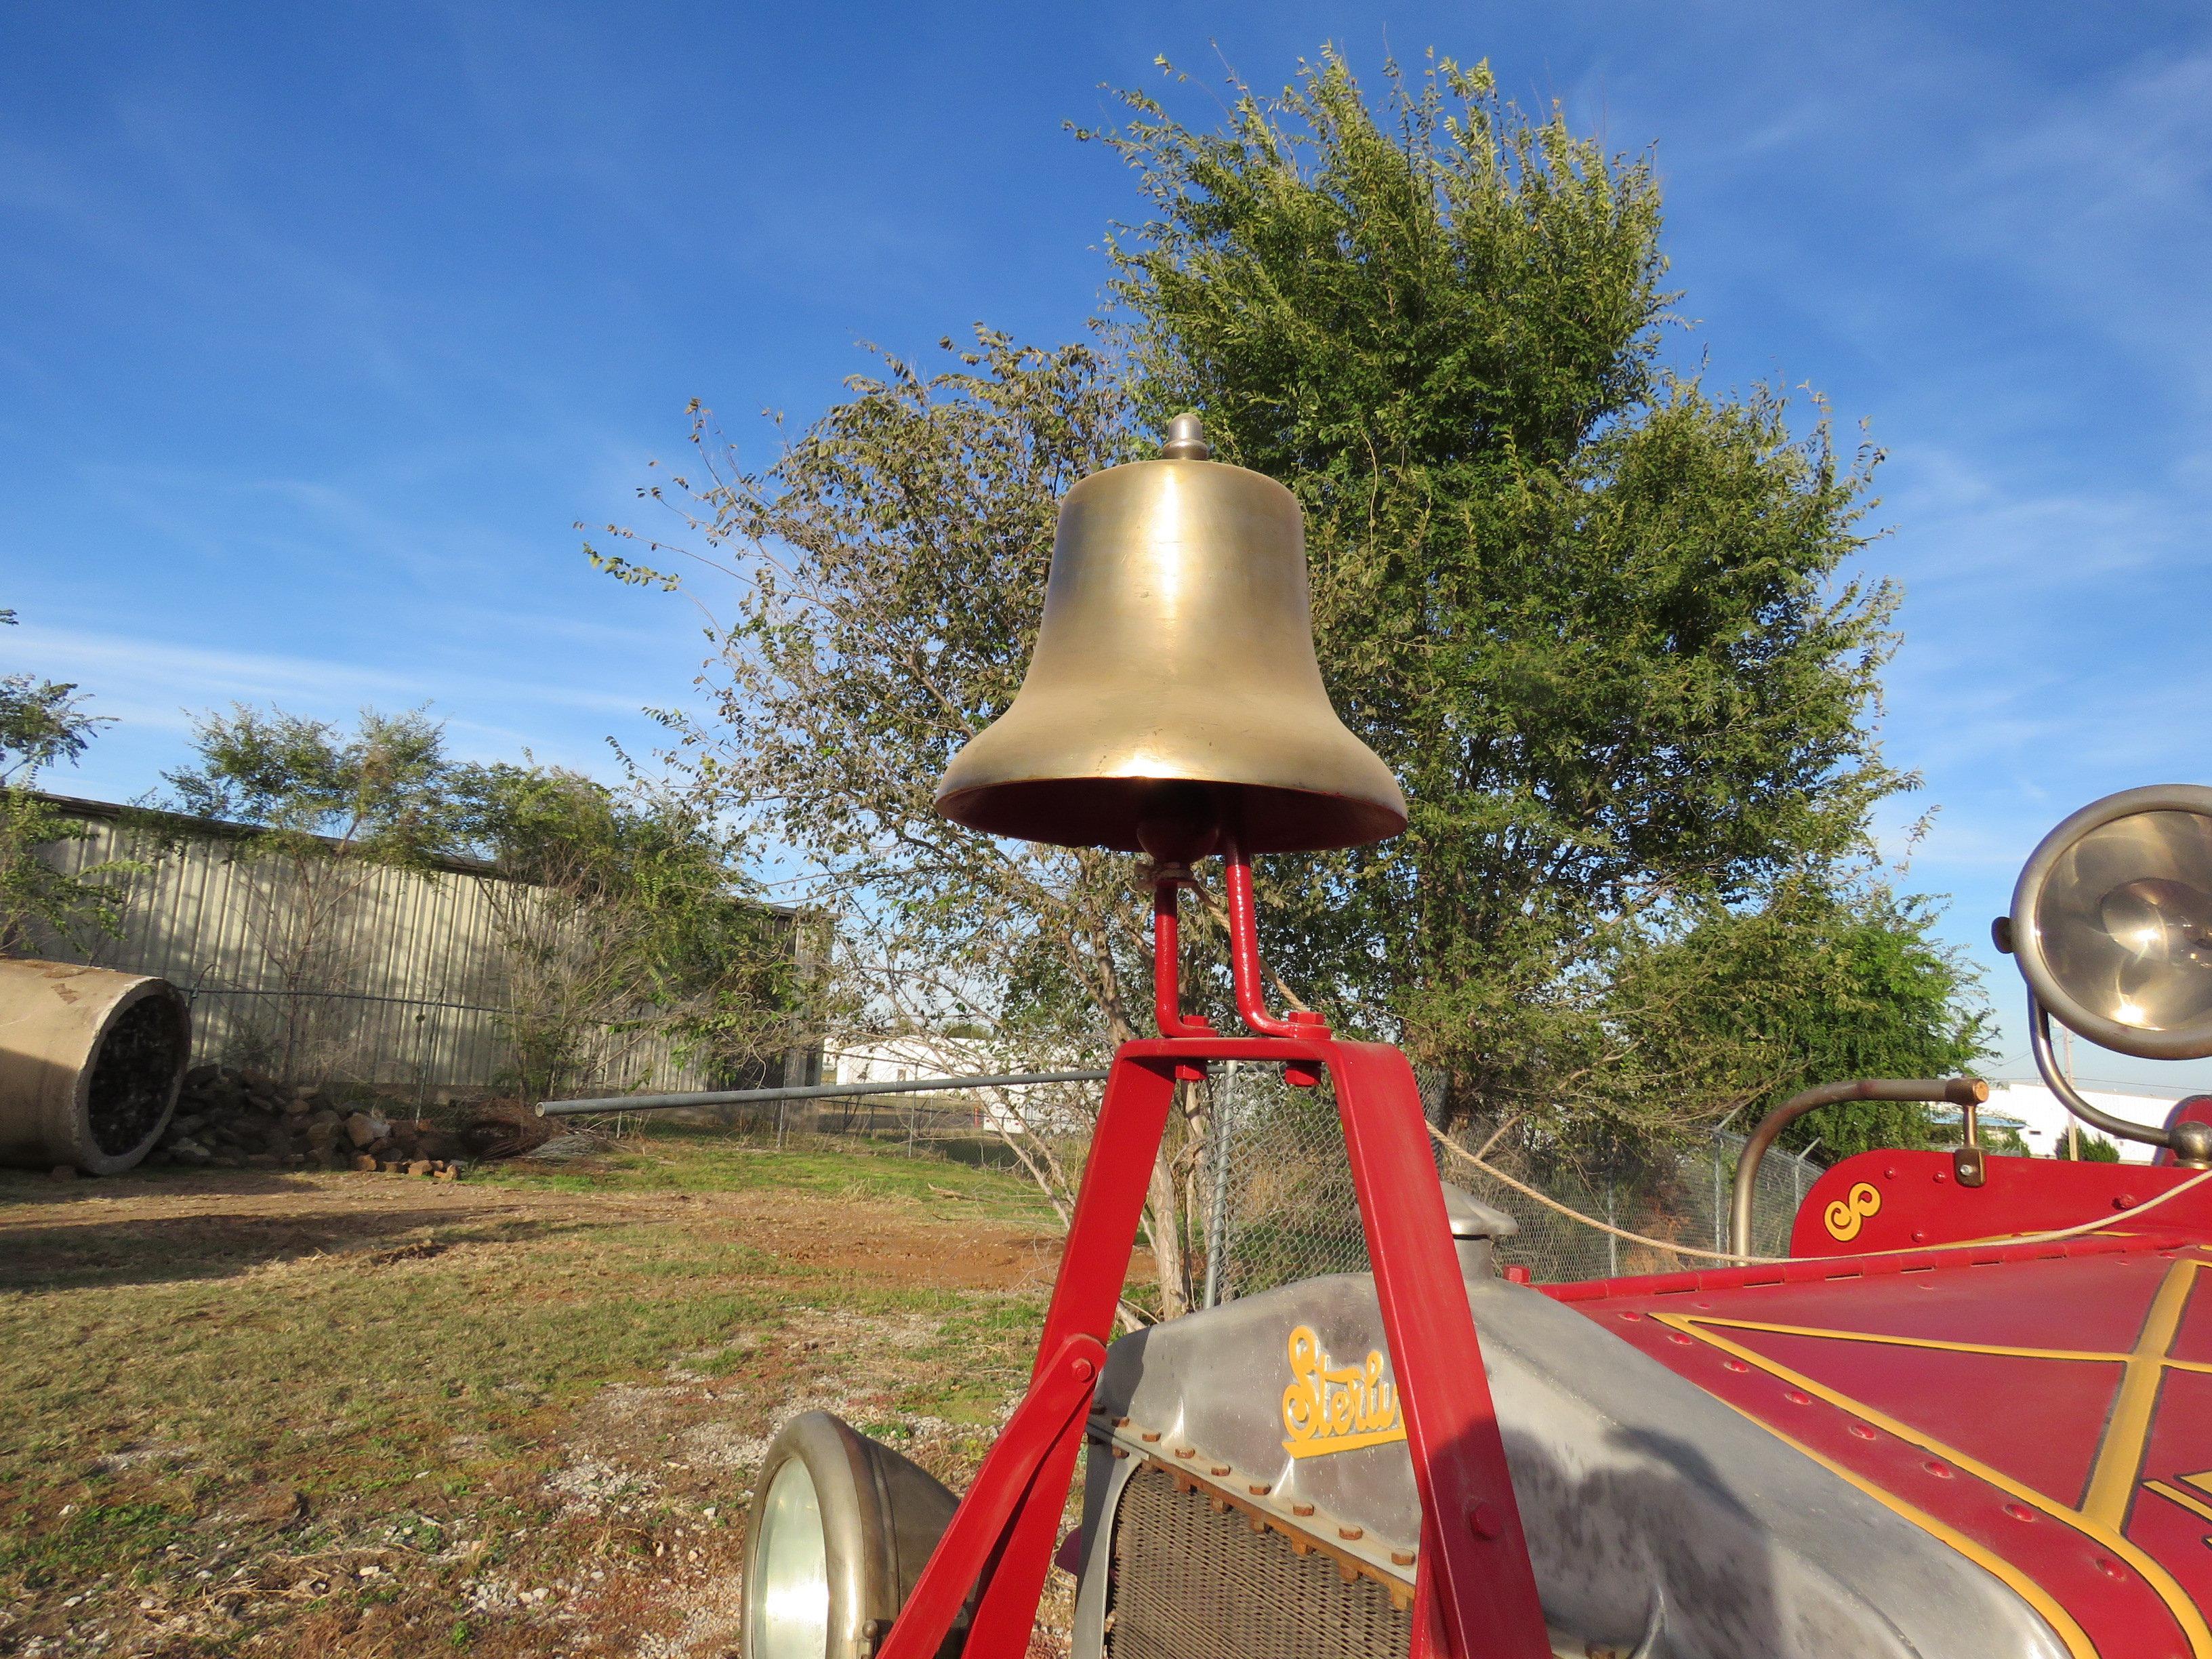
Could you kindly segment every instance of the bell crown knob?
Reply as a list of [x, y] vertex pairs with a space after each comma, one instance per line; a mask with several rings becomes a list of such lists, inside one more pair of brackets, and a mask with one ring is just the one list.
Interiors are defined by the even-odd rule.
[[1195, 412], [1185, 412], [1176, 416], [1170, 422], [1168, 440], [1161, 448], [1161, 458], [1170, 459], [1207, 460], [1211, 459], [1211, 448], [1205, 439], [1200, 418]]
[[1186, 413], [1172, 420], [1158, 459], [1118, 465], [1078, 481], [1061, 502], [1042, 621], [1027, 674], [1012, 705], [956, 755], [937, 787], [936, 808], [951, 819], [985, 831], [1054, 844], [1147, 851], [1173, 863], [1203, 855], [1228, 831], [1250, 853], [1330, 849], [1386, 839], [1406, 827], [1406, 800], [1387, 766], [1340, 722], [1328, 699], [1314, 651], [1302, 512], [1289, 489], [1259, 473], [1212, 460], [1198, 416]]

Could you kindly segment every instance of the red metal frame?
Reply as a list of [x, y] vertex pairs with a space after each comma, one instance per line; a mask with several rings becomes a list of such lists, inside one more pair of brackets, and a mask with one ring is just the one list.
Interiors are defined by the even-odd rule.
[[1214, 1061], [1279, 1062], [1298, 1081], [1328, 1074], [1334, 1087], [1424, 1513], [1412, 1651], [1421, 1659], [1547, 1659], [1551, 1652], [1491, 1394], [1427, 1138], [1417, 1086], [1404, 1055], [1389, 1045], [1334, 1039], [1315, 1015], [1267, 1016], [1261, 992], [1249, 862], [1231, 843], [1227, 854], [1232, 970], [1240, 1013], [1266, 1036], [1223, 1036], [1180, 1012], [1175, 945], [1176, 890], [1188, 874], [1164, 871], [1156, 894], [1157, 1005], [1164, 1037], [1123, 1043], [1114, 1060], [1028, 1394], [988, 1456], [880, 1651], [881, 1659], [933, 1659], [972, 1591], [975, 1609], [964, 1651], [976, 1659], [1014, 1659], [1026, 1651], [1045, 1577], [1176, 1085]]
[[1291, 1019], [1279, 1019], [1268, 1012], [1265, 1006], [1250, 864], [1237, 840], [1231, 836], [1224, 849], [1224, 884], [1231, 934], [1232, 981], [1239, 1016], [1250, 1030], [1266, 1036], [1287, 1037], [1303, 1035], [1294, 1014]]

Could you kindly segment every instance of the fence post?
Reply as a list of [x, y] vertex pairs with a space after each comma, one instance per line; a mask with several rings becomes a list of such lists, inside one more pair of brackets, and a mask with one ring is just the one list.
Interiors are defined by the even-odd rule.
[[416, 1049], [415, 1066], [416, 1073], [416, 1115], [419, 1119], [422, 1116], [427, 1103], [430, 1042], [429, 1010], [419, 1008], [415, 1016]]
[[1726, 1248], [1723, 1234], [1726, 1210], [1723, 1182], [1723, 1170], [1724, 1143], [1720, 1131], [1715, 1130], [1713, 1136], [1711, 1158], [1713, 1182], [1713, 1249], [1717, 1252]]
[[[1616, 1235], [1608, 1232], [1606, 1237], [1608, 1262], [1608, 1277], [1616, 1277], [1619, 1273], [1619, 1240]], [[1606, 1188], [1607, 1220], [1609, 1225], [1618, 1227], [1615, 1182], [1608, 1179]]]
[[1225, 1246], [1229, 1169], [1235, 1102], [1242, 1061], [1229, 1061], [1222, 1097], [1217, 1107], [1214, 1128], [1216, 1141], [1214, 1194], [1207, 1225], [1206, 1271], [1201, 1306], [1210, 1309], [1217, 1305], [1222, 1277], [1222, 1259]]

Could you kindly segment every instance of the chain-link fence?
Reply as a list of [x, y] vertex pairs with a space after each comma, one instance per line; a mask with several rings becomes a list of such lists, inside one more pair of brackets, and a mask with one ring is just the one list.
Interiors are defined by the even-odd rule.
[[[1097, 1096], [1096, 1084], [1084, 1083], [793, 1099], [700, 1106], [665, 1115], [669, 1121], [716, 1127], [757, 1146], [796, 1149], [827, 1144], [926, 1157], [1033, 1176], [1057, 1169], [1070, 1181], [1079, 1178], [1088, 1153]], [[816, 1055], [817, 1070], [828, 1078], [839, 1054], [833, 1049]]]
[[[703, 1106], [674, 1115], [677, 1119], [715, 1123], [754, 1143], [787, 1147], [820, 1139], [862, 1144], [878, 1151], [896, 1151], [1000, 1168], [1018, 1168], [1018, 1160], [999, 1131], [997, 1118], [988, 1103], [964, 1096], [889, 1093], [880, 1096]], [[1087, 1120], [1079, 1129], [1071, 1125], [1066, 1138], [1080, 1148], [1087, 1143]]]
[[[1211, 1148], [1204, 1216], [1206, 1304], [1322, 1273], [1366, 1270], [1369, 1262], [1335, 1104], [1328, 1089], [1289, 1087], [1279, 1068], [1237, 1066], [1217, 1073], [1216, 1107], [1220, 1129]], [[1709, 1251], [1727, 1249], [1729, 1197], [1743, 1137], [1714, 1131], [1704, 1144], [1601, 1173], [1571, 1168], [1508, 1134], [1492, 1146], [1484, 1160], [1576, 1212], [1626, 1231]], [[1715, 1265], [1692, 1256], [1622, 1238], [1565, 1215], [1436, 1146], [1442, 1176], [1516, 1219], [1521, 1231], [1497, 1245], [1500, 1261], [1526, 1267], [1537, 1282], [1557, 1282]], [[1754, 1193], [1752, 1250], [1782, 1255], [1799, 1203], [1820, 1170], [1778, 1148], [1762, 1162]], [[1494, 1127], [1478, 1121], [1455, 1126], [1452, 1139], [1471, 1151], [1482, 1147]], [[1438, 1097], [1435, 1079], [1423, 1077], [1424, 1101], [1433, 1117]]]
[[[1204, 1306], [1321, 1273], [1365, 1271], [1370, 1264], [1340, 1121], [1330, 1086], [1292, 1087], [1279, 1066], [1232, 1063], [1214, 1069], [1208, 1110], [1172, 1129], [1192, 1158], [1183, 1191], [1191, 1293]], [[1021, 1170], [1016, 1142], [1030, 1151], [1036, 1175], [1047, 1164], [1073, 1181], [1087, 1157], [1094, 1085], [1036, 1090], [987, 1089], [970, 1093], [905, 1093], [702, 1108], [693, 1115], [759, 1143], [795, 1147], [825, 1139]], [[1492, 1127], [1478, 1120], [1455, 1124], [1450, 1138], [1491, 1164], [1572, 1212], [1623, 1231], [1705, 1251], [1726, 1250], [1730, 1192], [1743, 1137], [1714, 1131], [1697, 1145], [1600, 1171], [1574, 1167], [1511, 1133], [1492, 1141]], [[1548, 1283], [1717, 1265], [1695, 1256], [1618, 1237], [1552, 1207], [1433, 1145], [1440, 1175], [1516, 1220], [1521, 1231], [1498, 1243], [1498, 1257]], [[1752, 1252], [1783, 1255], [1798, 1206], [1820, 1168], [1778, 1148], [1763, 1160], [1754, 1193]], [[1418, 1076], [1432, 1122], [1441, 1100], [1440, 1079]]]
[[1328, 1086], [1291, 1087], [1279, 1066], [1231, 1063], [1217, 1073], [1214, 1082], [1215, 1137], [1206, 1151], [1212, 1165], [1204, 1209], [1206, 1275], [1203, 1302], [1206, 1305], [1316, 1274], [1366, 1270], [1369, 1265], [1355, 1191], [1334, 1102]]
[[[1548, 1164], [1523, 1148], [1500, 1144], [1484, 1159], [1571, 1210], [1627, 1232], [1710, 1252], [1727, 1250], [1730, 1194], [1743, 1137], [1711, 1131], [1698, 1146], [1661, 1153], [1615, 1171], [1583, 1173]], [[1527, 1266], [1534, 1280], [1547, 1283], [1726, 1265], [1607, 1232], [1553, 1209], [1459, 1158], [1447, 1156], [1441, 1167], [1443, 1176], [1515, 1218], [1521, 1231], [1497, 1246], [1501, 1261]], [[1790, 1232], [1803, 1194], [1820, 1172], [1816, 1165], [1776, 1148], [1763, 1159], [1754, 1186], [1750, 1249], [1754, 1255], [1786, 1255]], [[1486, 1133], [1479, 1127], [1454, 1135], [1460, 1143], [1479, 1147]]]

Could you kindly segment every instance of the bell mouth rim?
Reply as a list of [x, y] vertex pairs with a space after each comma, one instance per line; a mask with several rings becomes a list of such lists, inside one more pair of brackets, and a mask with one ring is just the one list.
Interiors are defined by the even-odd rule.
[[938, 813], [971, 830], [1045, 845], [1142, 853], [1138, 828], [1156, 785], [1197, 784], [1217, 793], [1223, 824], [1234, 829], [1243, 849], [1253, 854], [1339, 851], [1388, 841], [1404, 832], [1409, 819], [1403, 802], [1284, 784], [1165, 774], [996, 780], [939, 793], [933, 803]]

